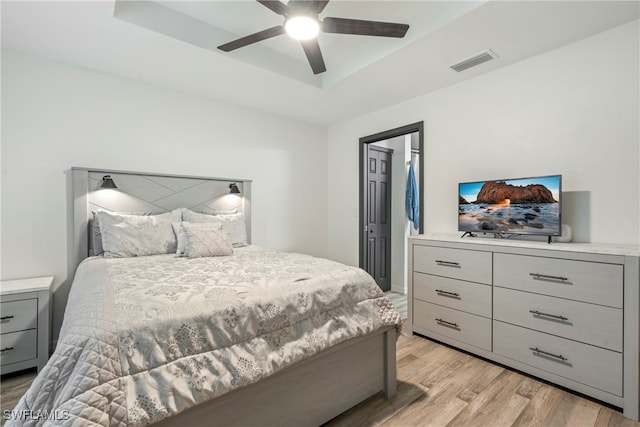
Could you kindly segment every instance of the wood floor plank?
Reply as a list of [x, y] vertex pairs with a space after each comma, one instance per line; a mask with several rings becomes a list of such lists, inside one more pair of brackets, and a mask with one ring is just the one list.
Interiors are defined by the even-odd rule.
[[393, 399], [387, 400], [382, 392], [378, 393], [365, 401], [357, 405], [324, 425], [326, 427], [344, 427], [357, 425], [362, 426], [374, 426], [381, 425], [395, 414], [402, 411], [405, 407], [426, 394], [426, 390], [415, 384], [399, 381], [397, 389], [397, 396]]
[[471, 425], [484, 426], [510, 426], [518, 417], [524, 408], [529, 403], [529, 399], [523, 397], [516, 392], [522, 386], [523, 378], [521, 375], [505, 369], [485, 388], [472, 400], [470, 401], [468, 405], [449, 425], [452, 426], [467, 426]]
[[622, 414], [607, 407], [602, 407], [595, 422], [594, 427], [637, 427], [638, 423], [634, 422], [634, 421], [624, 417]]
[[516, 427], [538, 427], [546, 424], [546, 420], [560, 395], [562, 391], [557, 388], [540, 383], [541, 385], [537, 392], [531, 398], [528, 405], [523, 410], [518, 418], [514, 421], [513, 426]]
[[576, 403], [571, 410], [568, 421], [569, 425], [574, 425], [578, 426], [585, 425], [594, 426], [602, 407], [594, 402], [584, 399], [576, 399]]
[[[420, 420], [420, 425], [429, 426], [444, 426], [462, 410], [467, 404], [467, 403], [455, 397], [455, 393], [446, 394], [448, 395], [435, 405], [428, 392], [424, 395], [414, 401], [401, 411], [395, 414], [386, 422], [382, 425], [386, 427], [401, 427], [415, 425], [416, 420]], [[439, 397], [445, 397], [443, 394]]]
[[[489, 383], [497, 374], [494, 369], [482, 370], [489, 365], [480, 359], [473, 357], [454, 357], [462, 355], [458, 352], [443, 346], [447, 357], [452, 358], [445, 365], [441, 365], [433, 375], [429, 375], [420, 382], [426, 387], [430, 386], [425, 396], [415, 401], [396, 416], [392, 417], [386, 425], [393, 426], [409, 425], [419, 419], [421, 424], [439, 426], [446, 425], [467, 407], [468, 402], [460, 397], [467, 395], [464, 390], [474, 390], [476, 384]], [[451, 370], [457, 366], [461, 366], [454, 371]], [[492, 365], [500, 370], [504, 369]]]

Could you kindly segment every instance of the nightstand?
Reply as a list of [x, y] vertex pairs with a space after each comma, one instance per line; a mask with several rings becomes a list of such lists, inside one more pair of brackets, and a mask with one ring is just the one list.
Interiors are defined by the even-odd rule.
[[49, 354], [50, 324], [50, 294], [53, 277], [39, 277], [34, 278], [0, 281], [0, 373], [3, 374], [34, 367], [40, 371], [47, 361]]

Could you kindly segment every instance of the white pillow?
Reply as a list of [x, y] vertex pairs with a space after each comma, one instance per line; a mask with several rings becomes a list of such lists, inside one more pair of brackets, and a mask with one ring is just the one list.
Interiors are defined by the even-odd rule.
[[[90, 256], [102, 255], [104, 252], [101, 233], [99, 225], [99, 221], [96, 215], [96, 211], [92, 211], [92, 219], [90, 219], [90, 229], [91, 239]], [[124, 215], [143, 215], [147, 216], [156, 214], [149, 212], [118, 212], [119, 214]]]
[[99, 222], [100, 231], [102, 236], [102, 243], [105, 253], [105, 257], [126, 257], [172, 253], [176, 251], [177, 243], [171, 223], [181, 221], [181, 211], [177, 209], [163, 214], [147, 216], [119, 214], [103, 210], [96, 211], [96, 217]]
[[222, 228], [229, 233], [229, 237], [234, 247], [239, 247], [247, 245], [247, 238], [245, 217], [243, 213], [236, 213], [238, 214], [218, 215], [216, 216], [223, 220]]
[[195, 212], [190, 210], [186, 208], [182, 208], [182, 220], [186, 222], [195, 223], [217, 223], [222, 224], [222, 220], [218, 216], [214, 215]]
[[223, 215], [211, 215], [194, 212], [188, 209], [184, 208], [182, 210], [182, 217], [183, 221], [194, 223], [201, 223], [205, 222], [210, 223], [222, 223], [222, 229], [228, 232], [230, 241], [234, 247], [239, 247], [247, 245], [246, 223], [244, 214], [242, 213]]
[[184, 255], [189, 258], [202, 257], [227, 256], [233, 254], [233, 249], [227, 233], [221, 228], [219, 224], [202, 223], [198, 224], [183, 222], [182, 226], [186, 237], [186, 242]]

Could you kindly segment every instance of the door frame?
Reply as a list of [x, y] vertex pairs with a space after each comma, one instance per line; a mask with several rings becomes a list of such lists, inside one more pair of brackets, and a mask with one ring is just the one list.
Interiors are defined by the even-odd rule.
[[366, 207], [368, 203], [366, 190], [367, 186], [366, 161], [368, 148], [368, 144], [401, 136], [417, 132], [419, 143], [419, 179], [418, 187], [420, 192], [419, 203], [419, 211], [420, 215], [419, 224], [419, 232], [421, 235], [424, 231], [424, 199], [423, 195], [424, 181], [424, 121], [418, 122], [359, 138], [359, 143], [360, 147], [359, 154], [359, 268], [365, 268], [366, 264], [366, 243], [367, 233], [365, 232], [366, 222]]

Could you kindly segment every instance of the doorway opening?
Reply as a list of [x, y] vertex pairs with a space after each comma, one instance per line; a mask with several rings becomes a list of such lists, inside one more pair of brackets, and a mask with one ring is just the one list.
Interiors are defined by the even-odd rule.
[[[424, 122], [419, 122], [360, 138], [359, 174], [360, 180], [359, 221], [359, 266], [372, 275], [382, 290], [406, 295], [407, 291], [406, 267], [407, 263], [407, 235], [423, 233], [424, 225], [424, 203], [422, 193], [424, 178], [424, 129]], [[412, 167], [419, 196], [418, 214], [414, 221], [410, 221], [406, 206], [406, 200], [410, 166]]]

